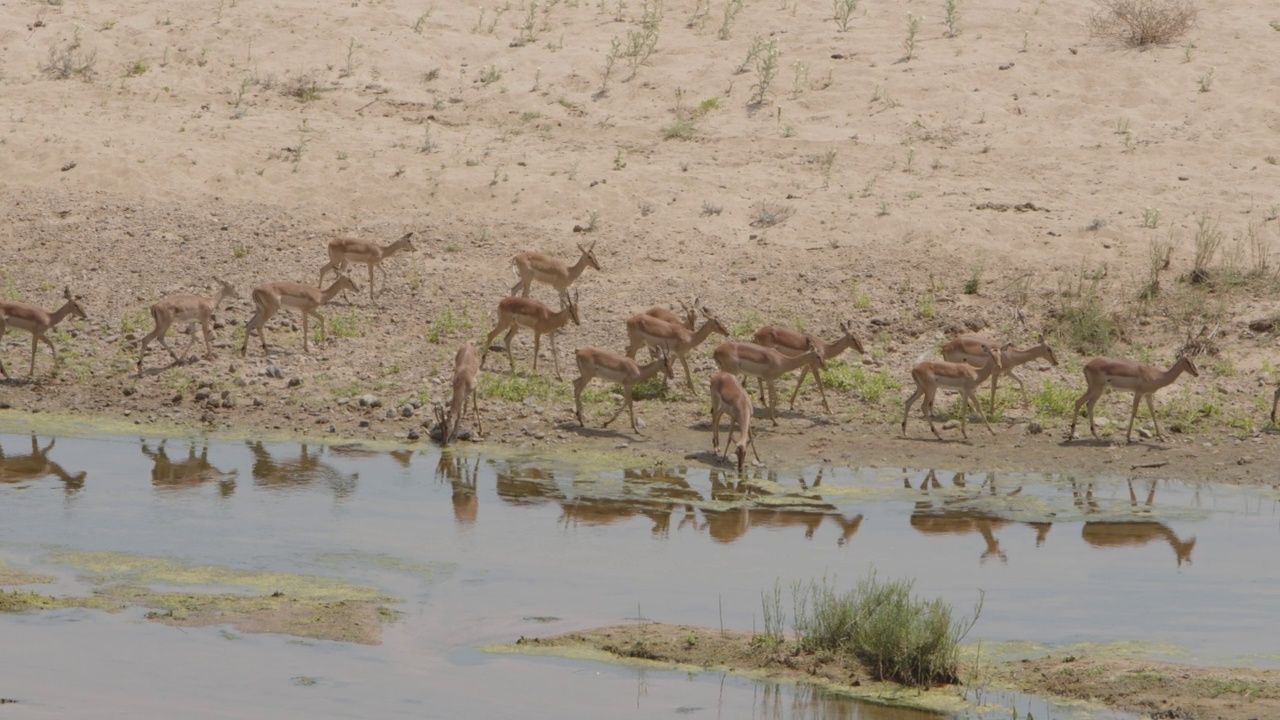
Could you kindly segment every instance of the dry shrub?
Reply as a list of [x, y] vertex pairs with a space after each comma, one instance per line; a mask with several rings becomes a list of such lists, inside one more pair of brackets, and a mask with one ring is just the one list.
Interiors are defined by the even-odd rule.
[[1184, 34], [1194, 25], [1197, 15], [1197, 10], [1192, 0], [1098, 0], [1097, 7], [1087, 23], [1091, 36], [1117, 41], [1129, 47], [1142, 47], [1173, 42]]

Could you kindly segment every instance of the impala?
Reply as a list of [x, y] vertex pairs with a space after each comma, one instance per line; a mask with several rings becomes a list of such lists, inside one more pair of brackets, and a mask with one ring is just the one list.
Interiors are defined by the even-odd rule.
[[713, 332], [728, 336], [729, 332], [723, 325], [705, 306], [701, 311], [705, 318], [705, 323], [694, 332], [690, 332], [683, 324], [673, 324], [646, 313], [632, 316], [626, 322], [629, 341], [626, 351], [627, 357], [634, 358], [640, 347], [647, 345], [659, 351], [664, 351], [679, 358], [685, 373], [687, 384], [690, 390], [696, 393], [687, 361], [687, 354], [702, 343]]
[[1189, 356], [1181, 355], [1169, 370], [1164, 371], [1129, 360], [1120, 360], [1101, 357], [1090, 360], [1083, 369], [1088, 388], [1074, 404], [1072, 424], [1067, 440], [1072, 440], [1082, 404], [1087, 406], [1091, 433], [1097, 438], [1094, 420], [1094, 406], [1108, 387], [1133, 393], [1134, 397], [1131, 415], [1126, 433], [1126, 443], [1131, 442], [1131, 432], [1141, 401], [1145, 397], [1152, 417], [1156, 437], [1163, 440], [1154, 409], [1153, 396], [1156, 391], [1172, 383], [1185, 371], [1196, 377], [1199, 373]]
[[467, 400], [470, 399], [477, 428], [477, 433], [483, 433], [478, 405], [478, 382], [480, 367], [480, 358], [474, 345], [467, 343], [460, 348], [455, 357], [455, 367], [452, 384], [452, 394], [448, 414], [444, 415], [442, 410], [437, 410], [437, 414], [441, 416], [441, 444], [447, 444], [456, 440], [465, 411]]
[[561, 310], [554, 312], [545, 304], [527, 297], [511, 296], [499, 301], [497, 324], [486, 339], [481, 357], [482, 368], [494, 338], [505, 331], [506, 335], [503, 342], [503, 348], [509, 359], [512, 374], [516, 373], [511, 350], [511, 341], [519, 328], [528, 328], [534, 332], [533, 370], [536, 374], [541, 337], [545, 334], [550, 337], [551, 349], [557, 378], [562, 379], [558, 364], [558, 357], [555, 340], [556, 333], [570, 321], [580, 326], [578, 296], [576, 291], [571, 299], [565, 292], [560, 295]]
[[1280, 404], [1280, 388], [1277, 388], [1273, 395], [1273, 405], [1270, 416], [1271, 421], [1273, 425], [1276, 423], [1277, 405]]
[[[52, 313], [35, 306], [18, 302], [0, 301], [0, 340], [10, 327], [28, 332], [32, 335], [29, 376], [33, 376], [36, 351], [38, 342], [44, 342], [50, 349], [56, 367], [58, 363], [57, 350], [45, 334], [69, 315], [73, 315], [86, 320], [86, 314], [68, 288], [64, 288], [64, 304]], [[8, 378], [8, 373], [0, 360], [0, 374]]]
[[669, 379], [673, 376], [670, 354], [661, 350], [659, 358], [643, 366], [638, 365], [634, 360], [614, 351], [593, 347], [584, 347], [576, 350], [575, 355], [580, 375], [573, 383], [576, 414], [580, 426], [584, 426], [582, 392], [592, 379], [597, 377], [609, 382], [619, 383], [622, 387], [623, 402], [615, 414], [602, 424], [607, 428], [626, 408], [629, 412], [633, 431], [639, 432], [635, 419], [632, 392], [635, 385], [651, 378], [661, 372]]
[[210, 322], [214, 312], [224, 299], [241, 297], [233, 286], [218, 278], [214, 278], [220, 287], [217, 293], [211, 297], [184, 294], [168, 296], [153, 304], [150, 310], [156, 327], [140, 341], [140, 354], [137, 366], [141, 374], [147, 347], [152, 340], [156, 340], [169, 352], [175, 363], [181, 363], [186, 357], [195, 341], [194, 333], [181, 359], [165, 342], [165, 336], [173, 323], [200, 323], [206, 348], [206, 359], [212, 359], [211, 334]]
[[328, 271], [332, 270], [339, 274], [344, 274], [351, 263], [366, 264], [368, 268], [371, 302], [375, 302], [374, 285], [374, 272], [375, 268], [381, 271], [384, 282], [384, 292], [387, 281], [387, 273], [380, 263], [400, 252], [417, 252], [411, 241], [414, 232], [410, 231], [391, 244], [383, 245], [351, 237], [341, 237], [331, 240], [328, 245], [329, 263], [321, 268], [318, 285], [323, 286], [325, 276]]
[[683, 301], [679, 301], [682, 308], [685, 312], [684, 318], [665, 307], [657, 306], [645, 310], [643, 314], [651, 316], [674, 325], [681, 325], [691, 332], [696, 331], [697, 309], [700, 305], [700, 298], [695, 298], [693, 305], [686, 305]]
[[68, 494], [72, 494], [81, 489], [87, 476], [87, 472], [68, 473], [59, 463], [50, 460], [47, 456], [56, 444], [56, 438], [52, 438], [43, 450], [38, 447], [37, 435], [31, 434], [31, 453], [21, 455], [7, 454], [0, 446], [0, 483], [14, 483], [35, 481], [51, 475], [56, 477], [64, 484], [64, 491]]
[[511, 288], [512, 296], [519, 290], [521, 296], [528, 297], [534, 280], [553, 286], [559, 294], [566, 294], [570, 285], [575, 281], [588, 266], [600, 271], [600, 266], [593, 252], [595, 241], [590, 246], [584, 247], [578, 244], [581, 255], [577, 262], [571, 266], [559, 259], [538, 252], [524, 252], [511, 257], [512, 271], [519, 279]]
[[785, 355], [778, 350], [751, 343], [727, 341], [720, 344], [714, 352], [714, 359], [721, 370], [735, 375], [742, 374], [756, 377], [762, 380], [769, 392], [766, 399], [762, 391], [762, 400], [769, 409], [773, 425], [777, 425], [776, 414], [777, 398], [775, 381], [782, 375], [797, 368], [808, 367], [813, 371], [820, 390], [824, 392], [819, 371], [825, 368], [825, 363], [812, 341], [806, 341], [806, 353], [799, 355]]
[[358, 286], [346, 275], [339, 273], [339, 279], [327, 288], [323, 289], [297, 282], [274, 282], [255, 287], [251, 294], [256, 310], [245, 327], [245, 340], [242, 346], [242, 355], [246, 354], [249, 341], [256, 327], [265, 353], [268, 349], [265, 339], [265, 324], [282, 306], [299, 310], [302, 315], [302, 335], [304, 352], [309, 352], [308, 337], [308, 319], [313, 316], [319, 320], [322, 340], [325, 335], [325, 318], [316, 311], [318, 307], [329, 302], [341, 292], [347, 290], [359, 292]]
[[[851, 347], [860, 354], [865, 352], [860, 340], [855, 336], [849, 323], [842, 322], [840, 326], [843, 336], [835, 341], [828, 343], [813, 335], [774, 326], [763, 326], [753, 334], [753, 341], [759, 345], [776, 349], [788, 355], [802, 354], [807, 348], [808, 344], [812, 344], [824, 361], [833, 359]], [[790, 400], [789, 408], [794, 410], [794, 403], [800, 389], [810, 370], [808, 366], [804, 366]], [[824, 412], [831, 413], [824, 390], [822, 396]], [[764, 389], [761, 385], [761, 394], [763, 398]], [[819, 388], [823, 386], [818, 379]]]
[[967, 438], [967, 402], [971, 400], [991, 435], [995, 434], [978, 402], [974, 391], [994, 372], [999, 370], [1002, 364], [1001, 350], [993, 346], [984, 351], [988, 362], [978, 369], [966, 363], [923, 361], [913, 367], [911, 373], [917, 389], [906, 401], [901, 429], [905, 436], [910, 407], [917, 399], [923, 396], [922, 412], [933, 433], [938, 439], [942, 439], [933, 422], [932, 414], [936, 393], [939, 387], [958, 390], [961, 395], [961, 424], [962, 436]]
[[750, 427], [753, 411], [750, 398], [736, 376], [728, 372], [717, 372], [711, 376], [710, 383], [711, 397], [711, 420], [713, 435], [713, 452], [719, 452], [719, 424], [721, 416], [726, 413], [729, 415], [730, 423], [726, 439], [724, 459], [727, 459], [728, 450], [733, 441], [733, 434], [735, 427], [739, 430], [739, 438], [736, 444], [737, 469], [740, 475], [743, 471], [746, 451], [746, 446], [750, 446], [757, 462], [760, 462]]
[[1025, 385], [1022, 379], [1013, 372], [1015, 367], [1036, 359], [1045, 359], [1055, 366], [1059, 365], [1052, 350], [1041, 334], [1038, 339], [1038, 344], [1025, 350], [1014, 349], [1009, 342], [1002, 344], [995, 340], [973, 335], [965, 335], [954, 338], [943, 345], [942, 352], [944, 359], [949, 362], [965, 362], [976, 367], [985, 363], [987, 348], [998, 347], [1001, 353], [1002, 366], [999, 372], [991, 373], [991, 408], [994, 413], [996, 391], [998, 379], [1001, 375], [1008, 375], [1018, 382], [1025, 401], [1026, 397]]

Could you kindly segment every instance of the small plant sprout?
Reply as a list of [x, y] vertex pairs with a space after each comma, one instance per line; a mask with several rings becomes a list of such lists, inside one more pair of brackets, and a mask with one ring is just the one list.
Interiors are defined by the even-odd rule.
[[956, 37], [959, 33], [958, 23], [959, 21], [959, 0], [944, 0], [944, 23], [947, 28], [946, 36], [950, 38]]
[[1143, 209], [1143, 227], [1153, 229], [1158, 227], [1161, 212], [1159, 208], [1149, 207]]
[[738, 13], [742, 10], [745, 0], [726, 0], [722, 19], [722, 23], [718, 31], [717, 36], [722, 41], [730, 39], [732, 35], [732, 27]]
[[857, 0], [833, 0], [833, 12], [834, 20], [840, 32], [847, 32], [850, 20], [857, 7]]
[[764, 103], [771, 84], [778, 71], [780, 54], [776, 40], [771, 39], [764, 43], [754, 62], [757, 81], [752, 87], [752, 95], [748, 106], [758, 107]]
[[1199, 92], [1206, 93], [1210, 91], [1212, 84], [1214, 73], [1214, 68], [1209, 68], [1198, 80]]
[[905, 54], [901, 61], [909, 61], [913, 59], [916, 42], [916, 37], [919, 30], [922, 17], [908, 12], [907, 19], [907, 34], [903, 44]]

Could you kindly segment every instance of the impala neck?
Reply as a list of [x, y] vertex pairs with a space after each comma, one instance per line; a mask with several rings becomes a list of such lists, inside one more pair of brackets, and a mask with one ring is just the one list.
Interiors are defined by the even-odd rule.
[[1157, 389], [1164, 387], [1174, 382], [1186, 369], [1186, 363], [1180, 358], [1173, 366], [1159, 375], [1155, 381], [1154, 388]]
[[216, 310], [220, 305], [230, 294], [230, 288], [222, 285], [212, 299], [211, 309]]
[[405, 244], [403, 240], [398, 240], [384, 246], [380, 246], [380, 256], [385, 259], [392, 256], [405, 249]]
[[847, 333], [837, 341], [825, 345], [822, 354], [824, 360], [832, 359], [854, 346], [854, 337]]
[[666, 360], [660, 357], [639, 368], [639, 381], [643, 382], [650, 379], [663, 370], [666, 364]]
[[49, 315], [49, 327], [52, 327], [58, 324], [70, 314], [74, 306], [74, 300], [67, 300], [61, 307]]
[[705, 341], [715, 327], [713, 321], [708, 320], [693, 333], [690, 347], [695, 347]]
[[812, 365], [815, 369], [819, 367], [818, 362], [822, 358], [815, 350], [811, 349], [798, 356], [789, 356], [779, 353], [783, 360], [780, 365], [782, 373], [788, 372], [807, 365]]
[[1002, 361], [1005, 369], [1020, 365], [1035, 359], [1048, 358], [1048, 347], [1042, 344], [1025, 350], [1019, 350], [1012, 347], [1002, 351]]
[[569, 267], [569, 278], [571, 283], [578, 278], [588, 265], [590, 261], [588, 254], [583, 253], [575, 264]]
[[340, 279], [321, 291], [321, 304], [326, 304], [339, 294], [344, 288], [339, 286], [343, 281]]
[[977, 369], [977, 383], [980, 384], [987, 380], [997, 368], [997, 367], [994, 357], [988, 357], [987, 362], [982, 366]]
[[548, 318], [548, 326], [553, 329], [558, 329], [565, 326], [571, 319], [572, 315], [572, 306], [566, 304], [558, 311], [551, 314]]

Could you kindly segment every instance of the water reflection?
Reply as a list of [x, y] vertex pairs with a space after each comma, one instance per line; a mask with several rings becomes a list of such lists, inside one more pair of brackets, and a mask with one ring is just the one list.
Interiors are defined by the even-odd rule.
[[[1130, 504], [1129, 508], [1132, 518], [1102, 521], [1086, 520], [1082, 530], [1082, 538], [1092, 547], [1107, 548], [1144, 545], [1156, 540], [1164, 540], [1173, 550], [1179, 567], [1185, 562], [1189, 564], [1197, 541], [1194, 536], [1184, 541], [1165, 523], [1148, 519], [1152, 513], [1156, 489], [1156, 481], [1150, 481], [1145, 501], [1139, 504], [1131, 478], [1127, 481]], [[1094, 496], [1093, 482], [1086, 482], [1082, 490], [1073, 478], [1072, 485], [1076, 505], [1086, 516], [1097, 513], [1102, 509]]]
[[[966, 472], [956, 472], [951, 479], [952, 488], [962, 491], [959, 495], [937, 497], [930, 495], [930, 490], [943, 490], [935, 470], [929, 470], [922, 479], [918, 488], [924, 497], [916, 502], [909, 521], [912, 528], [926, 535], [961, 535], [975, 533], [981, 537], [985, 546], [978, 561], [982, 564], [994, 556], [1002, 562], [1007, 564], [1007, 557], [994, 531], [1015, 522], [980, 506], [976, 501], [986, 496], [995, 499], [994, 507], [999, 507], [1001, 498], [1012, 498], [1022, 493], [1021, 485], [1002, 495], [997, 488], [997, 479], [994, 473], [988, 475], [976, 492], [969, 492]], [[1026, 522], [1036, 533], [1036, 547], [1042, 546], [1052, 526], [1050, 522]], [[904, 479], [905, 488], [912, 489], [910, 477]]]
[[253, 455], [252, 475], [256, 486], [268, 490], [294, 490], [304, 488], [314, 483], [324, 483], [338, 500], [344, 499], [351, 495], [357, 485], [358, 473], [343, 473], [321, 459], [323, 450], [312, 452], [306, 443], [300, 443], [298, 457], [284, 460], [276, 459], [260, 441], [245, 442]]
[[595, 495], [587, 484], [575, 484], [575, 497], [559, 500], [562, 511], [559, 520], [567, 526], [579, 524], [602, 525], [636, 517], [645, 517], [652, 522], [651, 535], [661, 538], [669, 536], [672, 515], [679, 509], [684, 510], [677, 529], [689, 526], [697, 527], [697, 518], [692, 503], [701, 499], [701, 494], [691, 487], [686, 477], [688, 468], [682, 467], [669, 468], [662, 466], [652, 469], [627, 469], [623, 471], [623, 496], [619, 498]]
[[153, 486], [159, 490], [174, 490], [195, 488], [207, 483], [216, 483], [220, 495], [225, 498], [234, 494], [239, 470], [223, 471], [218, 469], [208, 461], [208, 446], [206, 441], [197, 456], [195, 443], [188, 443], [188, 458], [179, 462], [174, 462], [168, 457], [164, 440], [152, 451], [144, 439], [141, 443], [141, 453], [153, 461], [151, 474]]
[[769, 720], [940, 720], [945, 715], [916, 709], [876, 705], [858, 702], [826, 691], [819, 687], [811, 685], [784, 685], [761, 680], [756, 693], [755, 712], [753, 716]]
[[478, 456], [470, 461], [462, 455], [452, 455], [446, 447], [442, 452], [437, 464], [436, 473], [437, 480], [447, 480], [451, 485], [452, 491], [451, 496], [455, 520], [460, 524], [467, 525], [474, 523], [478, 514], [478, 501], [476, 489], [481, 460]]
[[496, 490], [498, 497], [506, 503], [514, 505], [538, 505], [551, 502], [562, 496], [556, 486], [556, 475], [553, 471], [531, 464], [503, 459], [493, 462], [496, 480]]
[[55, 446], [57, 438], [50, 438], [49, 442], [42, 450], [38, 444], [37, 436], [33, 433], [30, 438], [31, 453], [20, 455], [6, 454], [0, 445], [0, 483], [18, 483], [39, 480], [52, 475], [63, 483], [65, 493], [69, 497], [79, 492], [83, 487], [88, 472], [69, 473], [59, 463], [49, 460], [47, 455]]
[[[801, 476], [801, 493], [788, 492], [772, 493], [769, 488], [777, 488], [779, 478], [775, 472], [756, 470], [752, 478], [742, 479], [723, 470], [712, 470], [710, 475], [713, 506], [703, 507], [704, 525], [712, 539], [726, 544], [740, 538], [752, 527], [778, 528], [803, 527], [805, 540], [811, 540], [819, 526], [828, 519], [842, 530], [836, 544], [843, 547], [858, 530], [863, 520], [861, 512], [847, 517], [833, 504], [825, 501], [816, 491], [821, 485], [824, 470], [819, 470], [811, 489]], [[736, 503], [736, 507], [714, 507], [716, 503]]]

